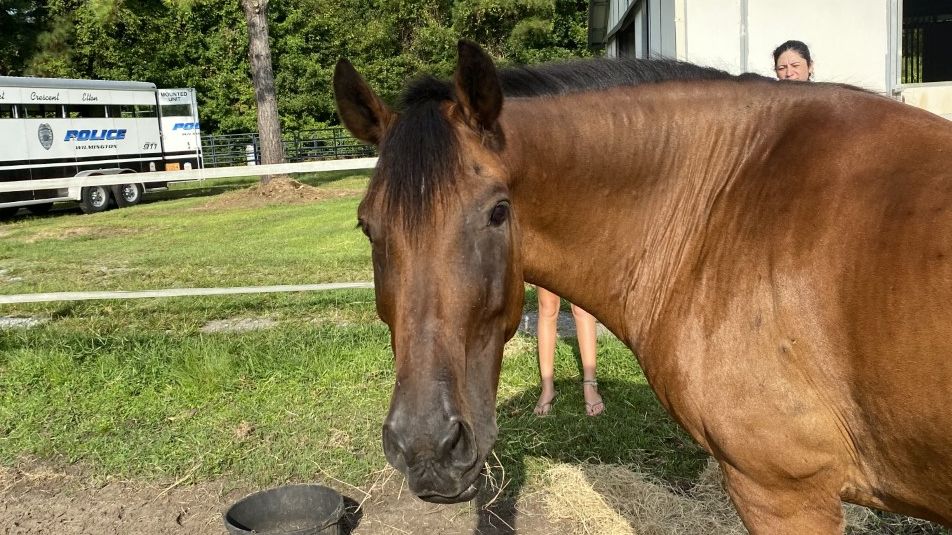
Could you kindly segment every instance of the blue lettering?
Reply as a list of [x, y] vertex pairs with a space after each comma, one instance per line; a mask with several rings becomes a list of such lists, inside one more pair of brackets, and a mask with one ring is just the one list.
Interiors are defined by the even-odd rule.
[[102, 130], [94, 129], [92, 130], [69, 130], [65, 133], [64, 141], [68, 141], [72, 140], [83, 141], [118, 140], [122, 140], [126, 138], [127, 129], [116, 129]]
[[187, 130], [185, 131], [194, 130], [199, 130], [199, 123], [175, 123], [172, 130]]

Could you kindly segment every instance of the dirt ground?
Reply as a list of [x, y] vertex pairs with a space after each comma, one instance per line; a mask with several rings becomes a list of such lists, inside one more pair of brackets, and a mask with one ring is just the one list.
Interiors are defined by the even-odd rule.
[[[74, 469], [59, 470], [38, 464], [25, 464], [15, 469], [0, 467], [0, 535], [54, 534], [59, 535], [161, 535], [165, 534], [220, 535], [226, 533], [221, 517], [230, 505], [256, 489], [236, 488], [226, 482], [188, 483], [103, 480], [91, 478]], [[344, 532], [354, 534], [427, 534], [464, 535], [514, 533], [507, 523], [520, 533], [539, 534], [572, 532], [572, 528], [546, 519], [544, 504], [520, 501], [519, 508], [503, 505], [478, 512], [473, 504], [438, 505], [422, 502], [407, 491], [398, 475], [368, 489], [347, 488], [332, 482], [319, 482], [335, 488], [344, 495], [347, 513]]]

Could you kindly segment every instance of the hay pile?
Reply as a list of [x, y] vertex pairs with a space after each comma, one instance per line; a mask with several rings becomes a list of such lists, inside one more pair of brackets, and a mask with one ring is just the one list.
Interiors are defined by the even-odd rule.
[[711, 463], [687, 495], [681, 494], [646, 475], [622, 466], [593, 464], [571, 465], [559, 464], [548, 470], [545, 475], [546, 504], [551, 516], [571, 521], [578, 526], [576, 533], [591, 534], [631, 535], [720, 534], [729, 535], [746, 533], [721, 485], [720, 472], [716, 464]]
[[[747, 533], [723, 488], [722, 473], [715, 462], [711, 461], [688, 492], [679, 492], [651, 477], [623, 466], [602, 464], [556, 465], [545, 472], [542, 488], [535, 495], [541, 495], [550, 516], [575, 526], [574, 534], [634, 535], [738, 535]], [[847, 532], [855, 535], [890, 533], [938, 533], [929, 522], [916, 519], [876, 512], [857, 505], [843, 504]]]

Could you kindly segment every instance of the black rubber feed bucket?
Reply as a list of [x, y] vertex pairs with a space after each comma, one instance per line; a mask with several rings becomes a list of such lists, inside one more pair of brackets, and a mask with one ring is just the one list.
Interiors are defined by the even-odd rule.
[[264, 535], [339, 535], [341, 531], [341, 520], [344, 508], [343, 497], [337, 492], [325, 486], [304, 484], [284, 486], [252, 494], [233, 504], [224, 515], [225, 526], [230, 534], [235, 535], [259, 534]]

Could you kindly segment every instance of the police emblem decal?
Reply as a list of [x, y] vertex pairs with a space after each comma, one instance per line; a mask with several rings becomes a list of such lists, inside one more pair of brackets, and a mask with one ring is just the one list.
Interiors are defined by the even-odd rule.
[[53, 143], [53, 132], [51, 127], [48, 123], [44, 123], [39, 125], [38, 132], [38, 138], [41, 145], [44, 149], [49, 150]]

